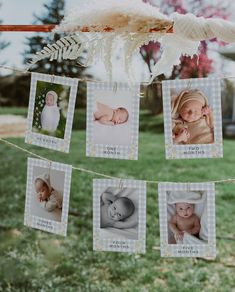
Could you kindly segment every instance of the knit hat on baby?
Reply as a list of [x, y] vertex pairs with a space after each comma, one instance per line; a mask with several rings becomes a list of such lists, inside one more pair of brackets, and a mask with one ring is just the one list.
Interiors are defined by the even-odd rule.
[[39, 179], [43, 181], [48, 187], [51, 192], [52, 186], [51, 188], [50, 177], [48, 173], [43, 173], [45, 174], [39, 175], [39, 176], [35, 178], [35, 183], [37, 179]]
[[46, 98], [48, 95], [52, 95], [54, 99], [54, 105], [56, 105], [58, 97], [57, 93], [54, 91], [49, 91], [48, 93], [47, 91]]
[[[175, 120], [179, 119], [180, 117], [179, 113], [184, 104], [189, 101], [197, 101], [201, 103], [202, 105], [202, 107], [207, 106], [209, 106], [208, 100], [206, 96], [200, 91], [196, 89], [192, 90], [182, 90], [179, 95], [175, 97], [172, 101], [171, 107], [172, 111], [172, 119]], [[206, 116], [206, 120], [209, 127], [212, 128], [213, 128], [213, 118], [212, 114], [210, 114]]]

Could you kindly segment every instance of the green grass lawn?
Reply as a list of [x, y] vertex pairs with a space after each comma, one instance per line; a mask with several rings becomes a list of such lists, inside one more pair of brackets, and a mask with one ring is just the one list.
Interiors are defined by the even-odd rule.
[[[217, 248], [218, 255], [214, 261], [208, 261], [203, 259], [161, 258], [158, 248], [160, 243], [157, 195], [157, 185], [149, 184], [147, 192], [147, 243], [146, 254], [140, 255], [92, 251], [92, 183], [93, 175], [74, 171], [72, 177], [70, 211], [74, 215], [69, 215], [68, 236], [65, 238], [23, 226], [24, 206], [25, 200], [27, 155], [0, 142], [0, 211], [1, 217], [0, 228], [1, 232], [0, 245], [0, 291], [175, 291], [234, 291], [235, 283], [235, 241], [228, 238], [235, 237], [235, 184], [216, 184], [216, 198]], [[8, 139], [15, 143], [49, 159], [101, 172], [118, 177], [164, 181], [187, 182], [208, 181], [226, 178], [235, 177], [235, 156], [234, 152], [235, 142], [231, 140], [224, 141], [224, 159], [174, 160], [166, 161], [164, 154], [164, 138], [162, 134], [146, 133], [140, 133], [139, 160], [135, 161], [114, 160], [89, 158], [85, 158], [85, 131], [80, 131], [73, 132], [70, 154], [65, 154], [25, 144], [22, 138]]]

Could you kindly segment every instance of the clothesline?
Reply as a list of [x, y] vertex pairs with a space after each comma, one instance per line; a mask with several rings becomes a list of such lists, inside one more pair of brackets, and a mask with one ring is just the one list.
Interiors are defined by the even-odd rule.
[[[15, 67], [8, 66], [2, 65], [0, 65], [0, 68], [8, 70], [10, 70], [18, 72], [25, 74], [30, 74], [35, 73], [32, 71], [27, 71], [25, 68], [25, 70]], [[102, 83], [105, 81], [98, 80], [91, 78], [75, 78], [79, 80], [77, 81], [86, 82]], [[226, 79], [231, 79], [235, 78], [235, 75], [231, 76], [227, 76], [221, 75], [219, 76], [215, 76], [215, 78]], [[162, 81], [156, 80], [151, 83], [152, 84], [162, 84]], [[149, 82], [139, 82], [139, 84], [144, 86], [145, 85], [150, 85], [150, 84]], [[112, 83], [116, 83], [118, 82], [114, 82]]]
[[[2, 138], [0, 138], [0, 141], [23, 152], [27, 153], [33, 156], [46, 161], [52, 163], [53, 161], [49, 159], [35, 153], [19, 146]], [[108, 174], [97, 172], [92, 170], [74, 166], [72, 166], [72, 169], [75, 170], [99, 176], [110, 179], [122, 180], [123, 178], [107, 175]], [[205, 182], [218, 183], [231, 183], [235, 182], [235, 177], [233, 178], [221, 179], [217, 180], [207, 181]], [[152, 184], [157, 184], [164, 181], [150, 180], [143, 180], [147, 182], [145, 183]]]

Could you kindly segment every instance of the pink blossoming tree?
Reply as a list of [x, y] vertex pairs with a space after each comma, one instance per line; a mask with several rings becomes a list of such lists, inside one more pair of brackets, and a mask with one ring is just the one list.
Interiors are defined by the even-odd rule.
[[[215, 17], [224, 19], [228, 19], [230, 15], [229, 8], [224, 5], [222, 0], [219, 5], [218, 2], [214, 4], [209, 4], [202, 0], [190, 0], [186, 1], [180, 0], [142, 0], [160, 8], [160, 11], [169, 16], [172, 12], [177, 12], [181, 14], [192, 13], [197, 16], [202, 16], [208, 18]], [[208, 55], [208, 46], [210, 42], [214, 42], [215, 45], [223, 45], [223, 43], [218, 41], [215, 39], [210, 39], [212, 40], [201, 41], [198, 53], [199, 54], [192, 57], [182, 56], [180, 65], [174, 67], [171, 74], [172, 75], [167, 78], [172, 79], [178, 78], [182, 79], [189, 78], [199, 78], [206, 77], [214, 71], [213, 61]], [[153, 84], [146, 89], [146, 100], [142, 102], [144, 106], [150, 109], [153, 114], [157, 114], [162, 111], [161, 92], [159, 84]], [[160, 43], [150, 42], [148, 45], [141, 46], [140, 53], [143, 59], [146, 63], [151, 73], [153, 65], [157, 62], [161, 55], [161, 48]], [[166, 79], [166, 76], [161, 75], [156, 78], [162, 80]]]
[[[212, 4], [205, 4], [205, 1], [201, 0], [190, 0], [186, 1], [180, 0], [161, 0], [157, 1], [151, 0], [142, 0], [156, 6], [156, 2], [164, 14], [169, 15], [174, 12], [177, 12], [181, 14], [185, 14], [189, 12], [197, 16], [202, 16], [208, 18], [215, 17], [219, 18], [228, 19], [230, 15], [228, 7], [224, 7], [222, 0], [220, 6], [218, 3]], [[198, 56], [195, 56], [192, 58], [184, 56], [181, 57], [181, 63], [179, 66], [175, 66], [170, 77], [170, 79], [177, 77], [182, 78], [206, 77], [209, 73], [213, 72], [213, 60], [208, 57], [208, 46], [209, 42], [216, 42], [220, 45], [224, 43], [218, 42], [214, 39], [207, 41], [201, 41]], [[149, 69], [150, 73], [153, 65], [156, 63], [160, 56], [160, 44], [151, 42], [149, 44], [141, 47], [140, 52]], [[161, 79], [165, 77], [160, 77]]]

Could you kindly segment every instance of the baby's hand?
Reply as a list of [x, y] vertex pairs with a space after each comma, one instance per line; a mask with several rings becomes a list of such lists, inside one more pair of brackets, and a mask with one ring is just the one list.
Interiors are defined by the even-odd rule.
[[181, 240], [182, 241], [184, 236], [184, 232], [182, 231], [177, 231], [174, 235], [176, 241], [179, 240]]
[[209, 115], [212, 111], [210, 107], [208, 106], [204, 106], [202, 109], [202, 114], [205, 115]]
[[178, 143], [179, 142], [187, 142], [188, 138], [189, 140], [190, 135], [187, 129], [183, 128], [185, 129], [181, 129], [179, 133], [178, 133], [176, 137]]

